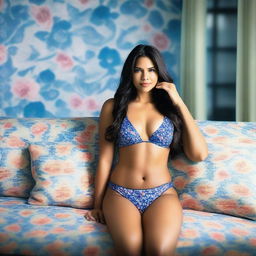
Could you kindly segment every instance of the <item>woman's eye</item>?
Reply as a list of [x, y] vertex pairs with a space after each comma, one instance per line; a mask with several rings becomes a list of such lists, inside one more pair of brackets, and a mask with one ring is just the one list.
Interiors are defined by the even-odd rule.
[[149, 69], [149, 72], [156, 72], [156, 70], [154, 69]]
[[135, 74], [136, 73], [140, 71], [140, 69], [136, 68], [134, 70]]

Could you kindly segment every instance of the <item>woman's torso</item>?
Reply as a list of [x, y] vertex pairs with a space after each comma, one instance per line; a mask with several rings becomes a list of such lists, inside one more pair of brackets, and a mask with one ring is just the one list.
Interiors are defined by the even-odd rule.
[[135, 103], [130, 103], [127, 112], [127, 118], [137, 134], [142, 140], [148, 142], [142, 142], [126, 146], [119, 147], [119, 157], [118, 162], [115, 166], [111, 174], [110, 180], [119, 185], [130, 188], [146, 188], [155, 187], [165, 183], [171, 181], [171, 177], [167, 165], [170, 148], [157, 145], [150, 141], [152, 134], [156, 132], [163, 124], [164, 118], [154, 107], [152, 103], [148, 103], [147, 106], [142, 107]]

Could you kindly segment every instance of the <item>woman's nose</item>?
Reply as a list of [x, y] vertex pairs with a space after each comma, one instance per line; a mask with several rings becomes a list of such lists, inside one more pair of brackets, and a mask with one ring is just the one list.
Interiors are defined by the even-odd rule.
[[144, 72], [146, 71], [142, 72], [142, 80], [148, 80], [148, 72]]

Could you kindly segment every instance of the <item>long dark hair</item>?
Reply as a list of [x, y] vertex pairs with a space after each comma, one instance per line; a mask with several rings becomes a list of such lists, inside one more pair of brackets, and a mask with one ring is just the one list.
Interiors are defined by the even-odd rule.
[[[139, 57], [146, 57], [150, 58], [154, 65], [157, 71], [158, 75], [158, 82], [173, 82], [173, 80], [168, 73], [165, 64], [159, 51], [155, 47], [147, 45], [138, 45], [131, 51], [126, 60], [123, 67], [121, 74], [120, 82], [116, 92], [114, 96], [114, 105], [112, 114], [113, 116], [113, 123], [106, 129], [105, 138], [106, 140], [115, 142], [116, 143], [118, 139], [118, 135], [120, 128], [122, 122], [127, 113], [128, 104], [135, 99], [137, 95], [137, 91], [133, 83], [133, 75], [136, 62]], [[170, 153], [171, 159], [180, 152], [182, 148], [182, 141], [181, 137], [182, 129], [182, 120], [178, 110], [172, 102], [168, 94], [165, 90], [153, 88], [152, 91], [152, 97], [153, 103], [158, 111], [163, 115], [166, 116], [172, 120], [174, 127], [174, 135], [172, 143], [169, 148], [171, 148]]]

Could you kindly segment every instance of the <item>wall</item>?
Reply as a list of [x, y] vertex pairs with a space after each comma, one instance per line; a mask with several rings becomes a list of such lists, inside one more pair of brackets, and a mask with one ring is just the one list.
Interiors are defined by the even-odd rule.
[[117, 86], [123, 62], [132, 48], [139, 43], [154, 45], [162, 52], [170, 73], [179, 88], [180, 33], [182, 0], [137, 0], [124, 1], [110, 0], [76, 0], [72, 1], [56, 0], [0, 0], [0, 116], [23, 117], [64, 117], [97, 116], [104, 101], [113, 95]]

